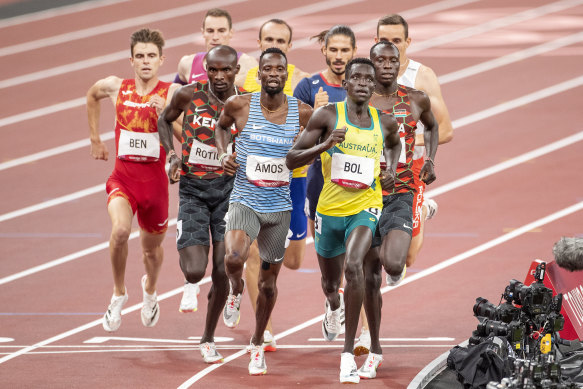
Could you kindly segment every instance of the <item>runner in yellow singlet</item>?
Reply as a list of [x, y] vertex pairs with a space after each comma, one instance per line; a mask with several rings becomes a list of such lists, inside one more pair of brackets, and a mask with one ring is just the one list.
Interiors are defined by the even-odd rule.
[[[346, 65], [346, 77], [342, 84], [347, 92], [347, 101], [327, 105], [315, 111], [307, 126], [286, 158], [288, 169], [303, 165], [321, 154], [324, 179], [324, 186], [318, 203], [315, 227], [316, 232], [315, 245], [322, 276], [322, 285], [326, 300], [326, 312], [322, 326], [323, 335], [328, 340], [333, 340], [343, 332], [340, 287], [342, 273], [345, 269], [346, 286], [344, 291], [346, 322], [344, 350], [341, 355], [340, 383], [358, 383], [359, 379], [353, 353], [354, 341], [365, 290], [363, 270], [363, 260], [369, 248], [382, 206], [381, 184], [384, 189], [392, 189], [401, 146], [399, 138], [397, 122], [392, 115], [381, 114], [368, 104], [375, 87], [375, 70], [371, 61], [364, 58], [355, 58]], [[385, 171], [380, 171], [380, 158], [383, 147], [387, 166]], [[316, 146], [319, 138], [326, 139]]]

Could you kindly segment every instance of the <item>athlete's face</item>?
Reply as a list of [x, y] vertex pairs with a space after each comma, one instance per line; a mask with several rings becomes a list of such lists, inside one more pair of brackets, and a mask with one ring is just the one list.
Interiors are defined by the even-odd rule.
[[376, 46], [371, 55], [371, 60], [375, 67], [376, 81], [380, 84], [387, 86], [396, 81], [398, 76], [400, 66], [399, 57], [399, 52], [397, 48], [387, 45], [382, 45], [380, 46]]
[[288, 77], [287, 66], [286, 60], [282, 55], [275, 53], [270, 53], [265, 55], [264, 55], [259, 64], [258, 76], [261, 82], [261, 86], [262, 90], [271, 95], [274, 95], [282, 92]]
[[205, 41], [206, 48], [208, 52], [212, 47], [220, 45], [229, 45], [230, 39], [232, 38], [233, 30], [229, 28], [228, 21], [226, 17], [220, 17], [208, 16], [205, 20], [204, 24], [202, 28], [202, 35]]
[[271, 47], [276, 47], [283, 51], [286, 55], [292, 45], [290, 39], [290, 32], [286, 25], [273, 23], [271, 22], [264, 25], [261, 34], [261, 38], [258, 42], [259, 48], [263, 51]]
[[375, 88], [375, 72], [374, 68], [366, 64], [356, 64], [351, 67], [351, 71], [346, 74], [346, 78], [343, 81], [343, 85], [347, 92], [347, 96], [352, 100], [359, 103], [366, 102], [370, 99]]
[[353, 48], [351, 42], [351, 38], [347, 36], [339, 34], [340, 35], [334, 35], [329, 38], [327, 46], [322, 46], [322, 52], [326, 59], [326, 63], [331, 71], [340, 77], [344, 74], [347, 62], [353, 58], [356, 52], [356, 47]]
[[206, 56], [207, 66], [207, 74], [213, 90], [218, 93], [223, 93], [233, 89], [235, 77], [239, 70], [239, 65], [237, 65], [237, 56], [233, 54], [212, 53]]
[[405, 31], [403, 25], [381, 25], [378, 29], [378, 36], [375, 38], [375, 42], [383, 41], [387, 41], [393, 43], [399, 49], [401, 61], [406, 57], [406, 51], [411, 41], [410, 37], [405, 38]]
[[149, 80], [157, 76], [158, 70], [165, 57], [160, 55], [158, 47], [153, 43], [142, 43], [140, 42], [133, 46], [133, 56], [129, 59], [134, 69], [136, 76], [145, 81]]

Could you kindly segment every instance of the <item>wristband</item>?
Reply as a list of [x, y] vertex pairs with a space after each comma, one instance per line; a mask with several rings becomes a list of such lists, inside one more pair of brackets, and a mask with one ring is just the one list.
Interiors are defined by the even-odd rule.
[[177, 155], [174, 150], [170, 150], [168, 153], [168, 157], [171, 158], [172, 156], [176, 156], [177, 158]]
[[434, 167], [435, 165], [435, 164], [433, 160], [429, 157], [428, 157], [424, 160], [428, 162], [430, 162]]
[[219, 156], [218, 160], [221, 165], [222, 165], [222, 162], [224, 158], [228, 155], [227, 153], [223, 153]]

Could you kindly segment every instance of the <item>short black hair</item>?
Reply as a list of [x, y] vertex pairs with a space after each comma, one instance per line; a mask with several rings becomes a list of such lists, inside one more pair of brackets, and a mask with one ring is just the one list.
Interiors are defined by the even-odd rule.
[[383, 25], [402, 25], [404, 29], [405, 40], [406, 39], [408, 38], [408, 24], [402, 16], [397, 14], [392, 14], [384, 16], [380, 19], [379, 20], [377, 24], [377, 38], [379, 34], [379, 27]]
[[397, 47], [392, 42], [386, 41], [379, 41], [372, 46], [369, 52], [369, 55], [371, 59], [373, 55], [373, 51], [379, 46], [388, 46], [395, 50], [399, 53], [399, 51]]
[[269, 23], [279, 24], [280, 25], [284, 25], [288, 28], [290, 35], [288, 43], [292, 42], [292, 37], [293, 33], [292, 28], [288, 23], [281, 19], [275, 18], [269, 20], [262, 24], [259, 30], [259, 40], [263, 39], [262, 38], [262, 31], [265, 25]]
[[285, 53], [280, 49], [275, 47], [270, 47], [261, 53], [259, 60], [259, 62], [260, 64], [262, 60], [265, 55], [270, 54], [278, 54], [282, 56], [285, 60], [286, 66], [287, 64], [287, 57]]
[[348, 79], [352, 70], [352, 68], [356, 65], [360, 64], [364, 64], [370, 66], [373, 70], [374, 73], [375, 69], [373, 62], [370, 59], [361, 57], [357, 57], [350, 60], [347, 64], [345, 70], [345, 75], [346, 79]]

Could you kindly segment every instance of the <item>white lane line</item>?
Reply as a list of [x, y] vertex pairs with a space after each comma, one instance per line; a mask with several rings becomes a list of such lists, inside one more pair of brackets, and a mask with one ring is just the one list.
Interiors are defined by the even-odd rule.
[[19, 217], [38, 211], [72, 201], [101, 192], [105, 193], [105, 184], [98, 184], [98, 185], [75, 192], [40, 203], [0, 215], [0, 222], [6, 221], [12, 219]]
[[580, 76], [560, 83], [523, 96], [519, 98], [508, 101], [457, 120], [452, 121], [453, 128], [458, 128], [477, 121], [526, 105], [531, 103], [580, 86], [583, 85], [583, 76]]
[[[89, 148], [90, 144], [90, 140], [88, 138], [66, 144], [22, 157], [13, 159], [6, 162], [0, 163], [0, 171], [19, 166], [46, 158], [72, 151], [85, 147]], [[110, 131], [100, 135], [102, 141], [106, 141], [114, 139], [114, 131]]]
[[[565, 91], [580, 86], [583, 82], [583, 75], [576, 78], [526, 95], [467, 116], [453, 121], [453, 126], [457, 131], [465, 126], [507, 111], [530, 103]], [[94, 194], [102, 190], [102, 186], [97, 185], [92, 187], [67, 195], [40, 203], [4, 214], [0, 215], [0, 222], [5, 221], [53, 206]], [[543, 151], [548, 147], [553, 147], [556, 142], [532, 151], [530, 153], [546, 153], [550, 151]], [[113, 136], [113, 132], [107, 132], [103, 136], [110, 140]], [[78, 141], [76, 145], [80, 145], [82, 141]], [[13, 164], [12, 160], [5, 163]], [[1, 171], [4, 164], [0, 164]], [[514, 164], [504, 168], [505, 169], [520, 162]], [[64, 148], [70, 145], [65, 145]], [[480, 172], [475, 174], [481, 174]]]
[[582, 131], [547, 145], [523, 154], [508, 160], [471, 174], [438, 187], [432, 190], [427, 191], [426, 195], [430, 198], [438, 196], [442, 194], [479, 180], [491, 175], [498, 173], [527, 161], [532, 160], [565, 147], [567, 147], [575, 143], [583, 140], [583, 131]]
[[[380, 289], [383, 295], [393, 289], [395, 289], [428, 276], [478, 254], [491, 248], [499, 245], [528, 232], [534, 228], [537, 228], [583, 209], [583, 201], [530, 223], [519, 228], [458, 255], [443, 261], [442, 262], [404, 279], [398, 286], [394, 287], [387, 286]], [[221, 366], [245, 354], [244, 350], [243, 352], [238, 352], [226, 358], [223, 363], [208, 367], [199, 372], [179, 386], [179, 389], [184, 389], [189, 387], [207, 375]], [[323, 319], [324, 313], [301, 324], [275, 336], [276, 339], [280, 339], [291, 334], [295, 333], [312, 324], [318, 323]]]
[[57, 17], [90, 10], [129, 1], [130, 0], [98, 0], [94, 1], [53, 8], [28, 14], [4, 19], [0, 21], [0, 28], [4, 28], [21, 24], [34, 22], [55, 17]]
[[93, 37], [103, 34], [126, 29], [132, 27], [138, 27], [147, 25], [151, 23], [188, 15], [194, 13], [207, 10], [214, 7], [222, 8], [234, 4], [249, 1], [247, 0], [208, 0], [210, 1], [201, 2], [135, 17], [126, 19], [97, 26], [40, 39], [0, 48], [0, 57], [4, 57], [27, 51], [48, 47], [69, 42], [76, 40]]
[[[416, 280], [420, 279], [468, 258], [523, 234], [529, 231], [583, 209], [583, 201], [519, 228], [500, 237], [483, 244], [422, 271], [405, 278], [402, 283], [395, 287], [385, 287], [381, 289], [381, 293], [385, 293], [394, 288], [400, 287]], [[96, 326], [101, 325], [103, 319], [98, 319], [76, 328], [44, 340], [33, 345], [23, 348], [0, 359], [0, 364], [39, 348], [76, 334]], [[324, 315], [322, 314], [316, 317], [276, 335], [275, 338], [277, 340], [299, 331], [322, 320]], [[214, 365], [203, 370], [184, 383], [181, 387], [188, 387], [195, 382], [220, 366], [221, 365]], [[160, 295], [158, 299], [162, 301], [173, 296], [179, 294], [183, 289], [182, 285], [180, 287]], [[246, 354], [245, 350], [242, 350], [226, 358], [223, 364], [237, 358], [242, 355]], [[141, 303], [127, 308], [122, 311], [122, 315], [135, 311], [141, 308]], [[200, 281], [201, 285], [210, 282], [210, 277], [206, 277]]]
[[458, 31], [456, 31], [423, 41], [411, 47], [411, 49], [407, 49], [407, 54], [413, 53], [450, 42], [453, 36], [457, 40], [467, 38], [490, 31], [536, 18], [552, 13], [554, 13], [583, 4], [583, 0], [562, 0], [556, 2], [503, 17], [496, 19]]
[[[73, 335], [102, 324], [103, 320], [101, 318], [60, 334], [44, 340], [33, 345], [25, 347], [0, 359], [0, 364], [4, 363], [19, 356], [27, 353]], [[158, 296], [158, 301], [162, 301], [183, 292], [183, 285], [177, 288]], [[138, 303], [121, 311], [123, 315], [136, 311], [142, 307], [142, 303]], [[199, 283], [199, 285], [203, 285], [211, 281], [211, 277], [204, 277]]]
[[[27, 83], [80, 70], [84, 70], [93, 67], [121, 60], [127, 60], [130, 53], [126, 50], [116, 52], [112, 53], [79, 61], [10, 78], [0, 80], [0, 89], [15, 86], [21, 86]], [[291, 18], [330, 10], [342, 6], [364, 1], [365, 0], [327, 0], [300, 7], [293, 8], [285, 11], [276, 12], [268, 15], [253, 18], [242, 22], [234, 23], [233, 28], [238, 31], [240, 31], [251, 28], [257, 28], [266, 20], [274, 18], [280, 18], [284, 20]], [[184, 35], [176, 38], [167, 39], [165, 43], [166, 49], [183, 45], [190, 45], [195, 41], [201, 38], [201, 32]], [[175, 74], [168, 75], [173, 79]], [[160, 79], [164, 79], [168, 76], [161, 76]], [[191, 48], [187, 50], [191, 53]]]
[[462, 79], [485, 72], [529, 58], [543, 54], [557, 49], [563, 47], [575, 44], [583, 41], [583, 32], [579, 32], [574, 34], [569, 35], [522, 50], [510, 53], [501, 57], [490, 60], [456, 71], [437, 77], [441, 85]]
[[[27, 355], [45, 355], [60, 354], [58, 355], [97, 353], [114, 353], [133, 352], [131, 353], [170, 351], [197, 351], [200, 349], [197, 342], [196, 346], [165, 346], [155, 347], [153, 346], [129, 348], [87, 349], [82, 349], [76, 350], [72, 349], [57, 351], [35, 351], [27, 353]], [[381, 348], [451, 348], [457, 345], [455, 344], [393, 344], [381, 344]], [[281, 345], [277, 344], [277, 349], [340, 349], [344, 346], [340, 344], [336, 345], [323, 344], [319, 345]], [[247, 345], [234, 345], [231, 347], [220, 347], [215, 347], [220, 350], [240, 350], [246, 348]], [[0, 353], [0, 355], [8, 355], [8, 352]]]
[[[71, 100], [19, 114], [14, 115], [0, 119], [0, 127], [2, 127], [49, 114], [84, 105], [86, 101], [85, 97]], [[421, 16], [431, 12], [442, 10], [463, 4], [474, 1], [474, 0], [461, 0], [456, 1], [447, 1], [403, 12], [416, 16]], [[76, 70], [83, 69], [91, 65], [95, 61], [99, 63], [109, 62], [112, 54], [79, 62], [79, 68], [70, 70]], [[447, 34], [447, 39], [440, 40], [439, 44], [449, 43], [467, 36], [469, 32], [465, 32], [458, 37], [455, 32]], [[376, 19], [356, 24], [355, 31], [365, 31], [370, 28], [371, 24], [376, 24]], [[411, 52], [419, 51], [418, 46], [423, 45], [427, 48], [435, 46], [438, 44], [434, 39], [432, 42], [422, 41], [408, 50]], [[55, 74], [49, 69], [48, 71], [40, 71], [37, 79], [43, 79], [49, 76], [65, 73], [60, 70]], [[313, 43], [307, 38], [293, 43], [296, 48], [305, 47]], [[21, 84], [29, 79], [29, 75], [16, 77], [19, 79], [10, 82], [10, 86]], [[506, 64], [518, 61], [524, 58], [520, 57], [508, 58]], [[162, 79], [173, 79], [175, 74], [171, 73], [160, 77]], [[126, 55], [114, 54], [117, 59], [125, 58]], [[4, 80], [0, 82], [0, 89], [6, 87], [3, 83], [8, 80]], [[251, 55], [256, 55], [260, 52], [252, 52]], [[546, 44], [552, 46], [552, 42]], [[486, 25], [491, 26], [489, 21]], [[492, 61], [488, 61], [483, 64], [485, 64]], [[35, 80], [34, 77], [29, 80]], [[557, 45], [556, 48], [561, 47]]]

